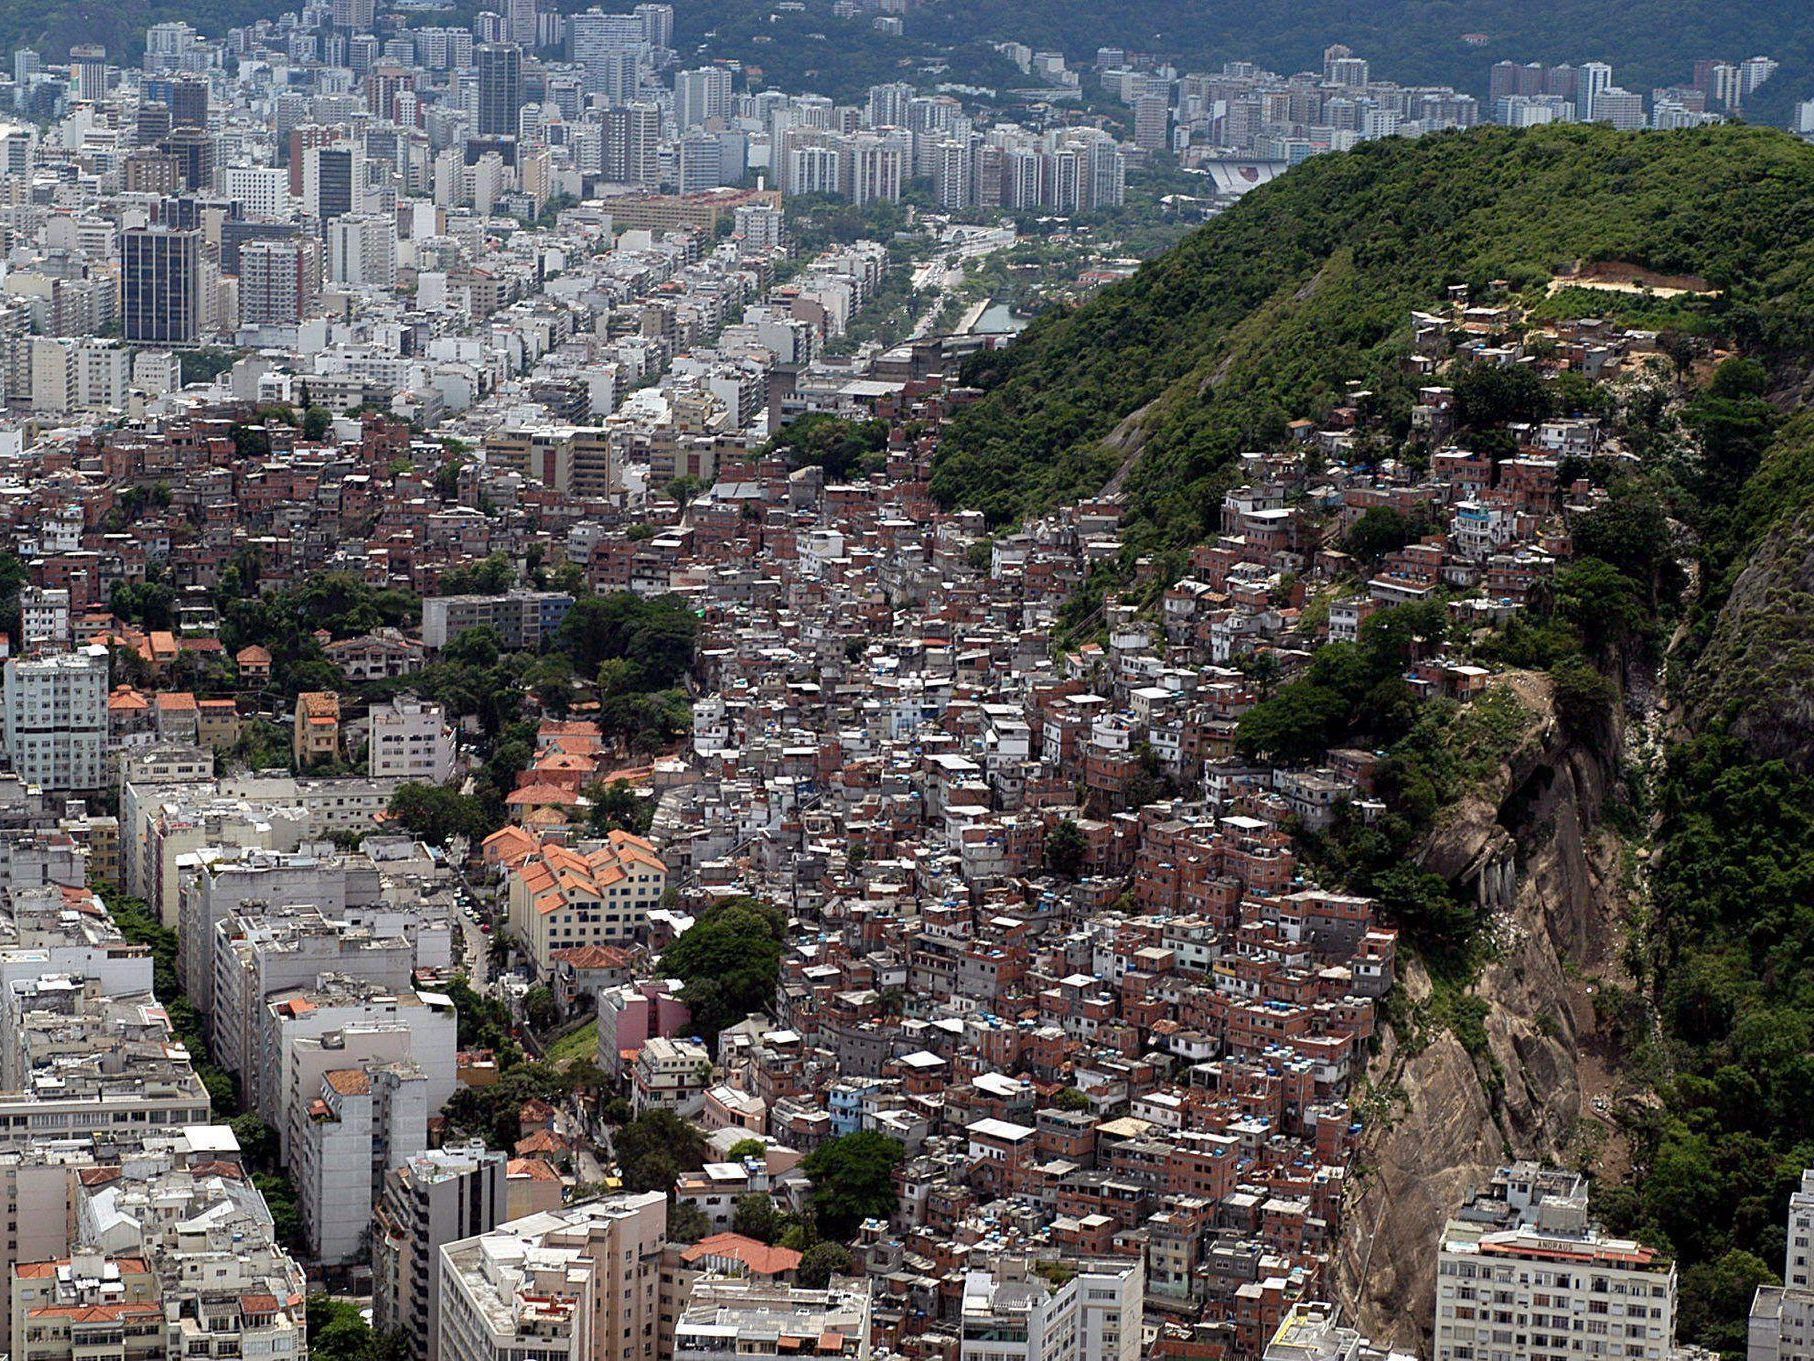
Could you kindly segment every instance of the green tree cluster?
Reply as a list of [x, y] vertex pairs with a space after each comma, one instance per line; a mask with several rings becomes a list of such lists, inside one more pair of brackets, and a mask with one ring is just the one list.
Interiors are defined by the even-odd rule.
[[859, 1131], [824, 1143], [802, 1160], [802, 1169], [813, 1183], [812, 1206], [819, 1232], [829, 1239], [848, 1240], [866, 1218], [889, 1218], [898, 1203], [892, 1173], [906, 1155], [901, 1142], [876, 1131]]
[[662, 952], [660, 963], [663, 975], [683, 980], [682, 999], [689, 1007], [694, 1031], [715, 1048], [719, 1032], [749, 1015], [767, 1010], [773, 1003], [779, 976], [786, 917], [778, 910], [750, 898], [732, 898], [705, 908], [692, 926]]

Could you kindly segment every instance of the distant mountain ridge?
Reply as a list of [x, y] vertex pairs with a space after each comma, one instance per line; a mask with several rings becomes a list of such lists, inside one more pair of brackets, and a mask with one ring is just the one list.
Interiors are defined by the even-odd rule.
[[1144, 0], [1129, 4], [1106, 4], [1096, 0], [932, 0], [909, 18], [908, 35], [957, 44], [977, 35], [1014, 38], [1031, 46], [1062, 50], [1076, 59], [1091, 58], [1105, 44], [1176, 58], [1185, 69], [1215, 69], [1226, 59], [1254, 60], [1285, 73], [1320, 67], [1323, 48], [1341, 42], [1372, 61], [1374, 78], [1410, 83], [1443, 83], [1484, 95], [1489, 67], [1499, 60], [1560, 62], [1608, 61], [1623, 86], [1647, 95], [1653, 87], [1687, 82], [1696, 58], [1739, 60], [1758, 54], [1775, 57], [1784, 67], [1756, 100], [1751, 120], [1782, 124], [1793, 101], [1814, 96], [1814, 8], [1794, 0], [1395, 0]]

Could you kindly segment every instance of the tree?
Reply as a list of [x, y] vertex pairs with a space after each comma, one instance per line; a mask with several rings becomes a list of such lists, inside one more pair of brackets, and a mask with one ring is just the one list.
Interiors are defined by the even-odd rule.
[[770, 441], [764, 452], [785, 455], [792, 467], [821, 466], [827, 482], [842, 482], [883, 469], [888, 437], [888, 425], [884, 420], [850, 421], [824, 413], [812, 413], [789, 422]]
[[732, 1231], [771, 1244], [777, 1242], [786, 1227], [785, 1218], [777, 1209], [771, 1197], [759, 1192], [750, 1192], [739, 1197], [733, 1210]]
[[1752, 1253], [1734, 1248], [1713, 1261], [1695, 1263], [1681, 1274], [1679, 1327], [1681, 1335], [1725, 1354], [1744, 1354], [1747, 1344], [1746, 1315], [1759, 1286], [1779, 1284], [1780, 1279], [1768, 1264]]
[[492, 817], [479, 798], [445, 787], [413, 782], [399, 786], [389, 802], [388, 811], [397, 824], [414, 836], [433, 846], [445, 846], [454, 836], [464, 836], [474, 845], [498, 829], [499, 822]]
[[276, 1165], [278, 1143], [275, 1132], [256, 1114], [248, 1113], [231, 1119], [229, 1126], [246, 1160], [254, 1165], [268, 1167]]
[[572, 660], [576, 674], [595, 674], [603, 662], [620, 660], [628, 663], [614, 687], [624, 692], [666, 690], [681, 681], [692, 668], [698, 620], [681, 599], [670, 595], [646, 599], [627, 591], [579, 599], [568, 613], [556, 635], [555, 645]]
[[1343, 541], [1344, 550], [1364, 563], [1376, 563], [1388, 553], [1404, 548], [1416, 535], [1409, 518], [1402, 512], [1390, 506], [1376, 506], [1368, 509], [1360, 516]]
[[671, 1191], [678, 1174], [703, 1167], [707, 1151], [706, 1137], [698, 1128], [671, 1110], [653, 1106], [617, 1130], [612, 1142], [625, 1189], [634, 1192]]
[[684, 509], [699, 493], [707, 488], [709, 484], [703, 479], [690, 475], [685, 475], [674, 478], [666, 484], [665, 492]]
[[1650, 616], [1638, 584], [1628, 575], [1599, 558], [1583, 557], [1556, 574], [1554, 589], [1555, 615], [1574, 627], [1589, 650], [1602, 659], [1619, 655], [1630, 644], [1640, 638], [1649, 627]]
[[767, 1155], [767, 1145], [761, 1138], [745, 1138], [734, 1143], [727, 1151], [727, 1160], [741, 1162], [750, 1158], [765, 1159]]
[[331, 411], [319, 406], [306, 406], [302, 418], [302, 432], [305, 439], [312, 443], [318, 443], [324, 438], [332, 426], [333, 417]]
[[357, 1305], [325, 1294], [308, 1296], [305, 1317], [310, 1356], [325, 1361], [401, 1361], [407, 1354], [406, 1344], [399, 1334], [379, 1334], [365, 1321]]
[[823, 1289], [827, 1287], [833, 1274], [847, 1273], [852, 1264], [851, 1252], [843, 1245], [832, 1242], [821, 1242], [807, 1248], [796, 1271], [796, 1281], [801, 1287], [809, 1289]]
[[1625, 478], [1610, 488], [1606, 502], [1572, 521], [1571, 534], [1578, 557], [1599, 559], [1620, 570], [1641, 586], [1647, 599], [1654, 600], [1656, 588], [1665, 567], [1673, 562], [1672, 535], [1662, 501], [1649, 486], [1635, 478]]
[[541, 1032], [552, 1029], [559, 1019], [559, 1009], [552, 989], [545, 985], [537, 985], [525, 994], [523, 1000], [525, 1018], [532, 1029]]
[[669, 1213], [667, 1233], [670, 1240], [682, 1244], [696, 1243], [711, 1232], [711, 1222], [706, 1213], [691, 1201], [676, 1200]]
[[751, 898], [733, 898], [707, 909], [690, 928], [664, 950], [659, 963], [665, 976], [683, 979], [682, 999], [689, 1006], [695, 1031], [715, 1048], [719, 1031], [771, 1006], [779, 977], [785, 921], [779, 912], [768, 910]]
[[1578, 655], [1560, 658], [1549, 670], [1555, 713], [1563, 731], [1578, 740], [1597, 746], [1605, 741], [1610, 717], [1617, 692], [1613, 682]]
[[1276, 695], [1255, 705], [1239, 718], [1235, 745], [1248, 758], [1265, 756], [1281, 764], [1293, 764], [1319, 757], [1344, 726], [1351, 706], [1338, 692], [1306, 679], [1285, 685]]
[[1512, 421], [1535, 422], [1549, 414], [1549, 397], [1533, 364], [1498, 364], [1477, 362], [1468, 364], [1453, 381], [1459, 423], [1478, 430]]
[[1080, 874], [1088, 855], [1088, 843], [1083, 831], [1074, 820], [1067, 818], [1058, 823], [1046, 840], [1045, 853], [1047, 867], [1054, 873], [1067, 878], [1075, 878]]
[[607, 785], [595, 783], [583, 792], [590, 801], [589, 829], [594, 836], [602, 836], [615, 829], [627, 830], [637, 835], [646, 835], [652, 822], [656, 800], [638, 795], [625, 780], [614, 780]]
[[501, 553], [494, 553], [479, 562], [457, 565], [440, 574], [437, 594], [444, 596], [468, 594], [498, 594], [510, 588], [516, 581], [516, 569], [509, 557]]
[[813, 1183], [812, 1206], [820, 1230], [827, 1238], [848, 1239], [864, 1219], [890, 1216], [898, 1203], [892, 1173], [905, 1156], [903, 1143], [877, 1131], [860, 1131], [823, 1144], [804, 1159], [802, 1169]]
[[1083, 1112], [1092, 1109], [1092, 1103], [1085, 1093], [1074, 1087], [1063, 1087], [1056, 1094], [1053, 1101], [1054, 1106], [1061, 1111], [1074, 1112]]

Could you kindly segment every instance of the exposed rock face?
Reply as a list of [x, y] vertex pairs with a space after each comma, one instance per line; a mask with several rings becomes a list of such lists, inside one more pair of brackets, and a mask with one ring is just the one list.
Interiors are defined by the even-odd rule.
[[1751, 556], [1722, 607], [1707, 648], [1690, 675], [1687, 696], [1691, 724], [1695, 731], [1706, 731], [1722, 720], [1758, 757], [1784, 759], [1804, 771], [1814, 769], [1814, 510], [1807, 510], [1770, 532]]
[[[1590, 1100], [1597, 1087], [1592, 979], [1616, 966], [1616, 846], [1595, 846], [1594, 825], [1605, 791], [1605, 771], [1598, 760], [1573, 748], [1548, 717], [1511, 756], [1493, 787], [1464, 799], [1431, 835], [1423, 863], [1496, 910], [1498, 951], [1475, 990], [1486, 1005], [1487, 1054], [1471, 1055], [1452, 1031], [1443, 1030], [1413, 1054], [1402, 1036], [1389, 1036], [1370, 1072], [1376, 1084], [1393, 1089], [1394, 1110], [1367, 1130], [1336, 1269], [1339, 1290], [1357, 1324], [1376, 1339], [1421, 1348], [1432, 1317], [1436, 1239], [1443, 1221], [1469, 1191], [1509, 1157], [1561, 1158], [1576, 1137], [1579, 1118], [1596, 1118]], [[1412, 1004], [1429, 995], [1430, 981], [1418, 968], [1401, 980]]]

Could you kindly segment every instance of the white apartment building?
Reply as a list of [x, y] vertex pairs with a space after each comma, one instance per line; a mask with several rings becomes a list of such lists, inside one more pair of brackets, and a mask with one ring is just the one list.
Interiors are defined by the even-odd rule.
[[425, 1152], [387, 1173], [373, 1228], [374, 1326], [381, 1333], [401, 1335], [415, 1361], [439, 1361], [439, 1315], [435, 1276], [441, 1246], [487, 1231], [507, 1218], [508, 1156], [473, 1142]]
[[405, 693], [386, 705], [372, 707], [369, 719], [368, 769], [373, 778], [394, 778], [409, 782], [443, 784], [453, 776], [456, 737], [441, 705]]
[[1035, 1272], [1025, 1258], [1002, 1257], [989, 1267], [966, 1271], [961, 1316], [961, 1361], [1137, 1361], [1140, 1350], [1145, 1273], [1143, 1261], [1087, 1263], [1066, 1283], [1056, 1287]]
[[611, 831], [604, 846], [587, 854], [553, 843], [543, 843], [511, 869], [508, 880], [509, 925], [529, 949], [541, 974], [552, 972], [554, 951], [571, 947], [620, 944], [635, 938], [649, 911], [659, 906], [667, 881], [667, 870], [651, 842], [623, 831]]
[[327, 266], [328, 278], [335, 284], [358, 285], [389, 289], [395, 285], [398, 253], [396, 222], [388, 215], [352, 213], [333, 219], [328, 226], [327, 239], [328, 245]]
[[20, 593], [22, 643], [27, 650], [42, 647], [67, 647], [71, 634], [71, 598], [68, 589], [27, 586]]
[[109, 670], [106, 648], [93, 645], [74, 652], [30, 660], [11, 658], [5, 662], [3, 696], [0, 702], [0, 731], [11, 766], [21, 777], [49, 792], [97, 789], [104, 783], [104, 757], [108, 728], [107, 702]]
[[428, 1109], [425, 1078], [420, 1068], [408, 1059], [332, 1071], [325, 1074], [303, 1124], [300, 1140], [291, 1149], [291, 1176], [299, 1191], [298, 1202], [312, 1255], [326, 1264], [345, 1263], [361, 1258], [384, 1174], [427, 1150]]
[[1579, 1175], [1521, 1162], [1499, 1170], [1491, 1184], [1445, 1226], [1439, 1250], [1432, 1359], [1436, 1361], [1580, 1361], [1583, 1357], [1666, 1361], [1675, 1347], [1676, 1273], [1672, 1260], [1635, 1240], [1605, 1237], [1589, 1220], [1586, 1185]]
[[1814, 1168], [1803, 1171], [1800, 1188], [1790, 1196], [1782, 1286], [1759, 1286], [1750, 1310], [1747, 1361], [1811, 1361], [1814, 1357], [1814, 1285], [1811, 1281], [1814, 1234]]
[[293, 210], [287, 170], [280, 167], [248, 166], [229, 166], [222, 171], [223, 188], [227, 197], [241, 203], [249, 217], [281, 220], [290, 216]]
[[830, 1289], [814, 1290], [777, 1283], [707, 1276], [696, 1282], [674, 1325], [673, 1361], [723, 1361], [728, 1357], [785, 1354], [785, 1339], [807, 1339], [803, 1355], [866, 1361], [871, 1354], [870, 1339], [871, 1300], [867, 1283], [840, 1281]]
[[695, 1039], [652, 1036], [643, 1043], [633, 1069], [633, 1106], [638, 1113], [658, 1106], [689, 1116], [699, 1112], [714, 1069], [704, 1042]]
[[116, 340], [91, 337], [75, 339], [33, 336], [30, 345], [31, 383], [30, 393], [32, 410], [47, 413], [81, 411], [124, 408], [131, 381], [131, 353]]
[[442, 1247], [439, 1256], [440, 1361], [657, 1361], [659, 1342], [661, 1256], [666, 1243], [667, 1201], [662, 1192], [596, 1199], [525, 1217]]
[[1262, 1355], [1262, 1361], [1416, 1361], [1414, 1354], [1391, 1351], [1376, 1345], [1355, 1329], [1343, 1326], [1336, 1306], [1325, 1302], [1299, 1301], [1288, 1311]]

